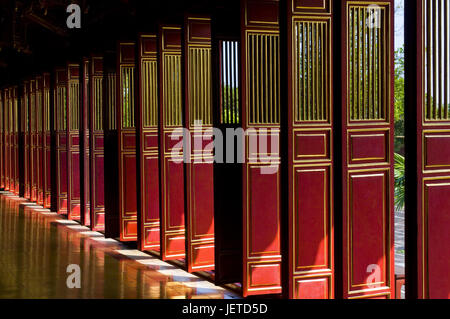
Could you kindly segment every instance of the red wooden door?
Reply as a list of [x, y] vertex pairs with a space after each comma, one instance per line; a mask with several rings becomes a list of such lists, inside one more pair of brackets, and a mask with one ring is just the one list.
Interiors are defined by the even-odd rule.
[[50, 73], [43, 73], [43, 101], [42, 124], [42, 139], [43, 155], [42, 159], [43, 181], [43, 194], [44, 198], [43, 203], [44, 208], [50, 209], [51, 205], [52, 180], [51, 177], [52, 168], [51, 165], [51, 120], [50, 113], [51, 115], [50, 92]]
[[80, 166], [80, 113], [81, 109], [80, 104], [80, 65], [75, 63], [69, 63], [67, 66], [67, 99], [66, 103], [67, 108], [66, 112], [67, 116], [67, 154], [68, 192], [67, 206], [69, 219], [80, 220], [81, 200], [81, 189]]
[[90, 151], [89, 155], [90, 159], [90, 214], [91, 228], [95, 231], [104, 231], [105, 225], [105, 221], [104, 170], [104, 117], [103, 106], [104, 100], [103, 96], [104, 90], [103, 67], [103, 58], [100, 56], [92, 56], [90, 62], [90, 78], [89, 82], [90, 92], [90, 106], [89, 110], [90, 122], [90, 130], [89, 134], [90, 142]]
[[56, 134], [56, 162], [57, 166], [56, 189], [56, 209], [59, 214], [67, 214], [67, 187], [68, 182], [67, 161], [67, 102], [67, 73], [66, 69], [57, 69], [55, 72], [55, 92], [54, 97], [55, 113], [54, 122]]
[[5, 189], [5, 173], [4, 169], [5, 165], [5, 128], [4, 123], [5, 107], [5, 103], [4, 90], [0, 90], [0, 145], [1, 143], [0, 150], [0, 187], [1, 189]]
[[31, 195], [30, 172], [30, 134], [29, 111], [30, 89], [29, 81], [24, 81], [23, 88], [24, 99], [24, 103], [22, 106], [22, 110], [24, 125], [23, 132], [24, 130], [24, 154], [23, 152], [24, 160], [24, 185], [25, 183], [24, 197], [29, 200], [31, 199]]
[[11, 159], [9, 176], [10, 182], [10, 192], [14, 193], [15, 189], [15, 167], [16, 163], [14, 162], [15, 156], [15, 138], [14, 115], [14, 96], [13, 87], [9, 87], [9, 133], [10, 161]]
[[43, 76], [38, 76], [36, 79], [36, 137], [37, 164], [38, 171], [37, 174], [37, 204], [43, 206], [44, 202], [44, 168], [43, 161], [44, 157], [43, 138], [43, 118], [44, 90], [44, 80]]
[[345, 298], [394, 298], [394, 286], [394, 222], [394, 193], [393, 142], [394, 138], [393, 77], [394, 72], [393, 53], [394, 34], [393, 23], [394, 1], [373, 1], [362, 3], [358, 1], [341, 1], [340, 6], [340, 27], [341, 59], [340, 63], [341, 111], [342, 170], [341, 187], [337, 196], [341, 196], [342, 206], [342, 218], [340, 226], [342, 252], [339, 261], [342, 272], [337, 294]]
[[[243, 261], [243, 296], [276, 293], [281, 293], [280, 215], [280, 193], [279, 150], [278, 146], [280, 125], [280, 57], [279, 22], [279, 0], [262, 1], [246, 0], [242, 2], [241, 33], [241, 73], [243, 78], [242, 95], [243, 110], [242, 127], [246, 131], [243, 172], [243, 234], [244, 238]], [[264, 143], [268, 144], [263, 148]]]
[[186, 143], [189, 154], [184, 154], [188, 160], [185, 166], [186, 182], [186, 238], [187, 248], [186, 252], [187, 268], [189, 272], [214, 269], [214, 194], [212, 132], [212, 103], [211, 50], [211, 18], [202, 16], [186, 16], [184, 30], [184, 56], [185, 60], [184, 65], [185, 96], [184, 113], [184, 127], [190, 131], [189, 138]]
[[160, 252], [160, 198], [159, 159], [159, 143], [158, 126], [159, 120], [158, 105], [158, 74], [157, 51], [158, 44], [156, 35], [145, 34], [139, 36], [139, 102], [136, 114], [138, 115], [137, 121], [138, 133], [139, 170], [140, 188], [138, 191], [139, 228], [138, 237], [138, 242], [140, 250], [146, 250]]
[[133, 42], [119, 42], [118, 49], [118, 66], [117, 97], [118, 105], [117, 114], [119, 165], [119, 206], [120, 228], [120, 241], [137, 241], [137, 184], [136, 175], [137, 171], [136, 152], [136, 131], [135, 108], [135, 71], [136, 65], [135, 50], [136, 44]]
[[405, 76], [406, 90], [405, 94], [406, 154], [407, 173], [406, 178], [406, 206], [405, 210], [406, 220], [406, 298], [419, 299], [450, 299], [450, 280], [448, 274], [450, 267], [450, 112], [450, 64], [449, 60], [450, 44], [450, 14], [448, 1], [430, 0], [417, 0], [405, 2], [406, 19], [405, 50]]
[[89, 108], [90, 98], [90, 58], [84, 58], [82, 62], [82, 79], [81, 98], [82, 96], [80, 117], [81, 125], [80, 157], [82, 162], [80, 172], [81, 176], [81, 209], [80, 213], [81, 217], [81, 223], [89, 227], [91, 223], [90, 218], [91, 213], [90, 196], [90, 172], [91, 174], [90, 165], [90, 135], [89, 124], [90, 112]]
[[15, 169], [16, 163], [14, 162], [15, 156], [15, 137], [14, 114], [14, 88], [10, 86], [8, 95], [9, 115], [9, 140], [10, 158], [11, 162], [9, 166], [9, 178], [10, 182], [9, 191], [14, 194], [15, 190]]
[[185, 217], [184, 184], [183, 141], [181, 131], [183, 127], [182, 89], [181, 42], [182, 32], [180, 26], [159, 26], [159, 91], [160, 101], [159, 114], [160, 144], [161, 212], [161, 255], [163, 260], [181, 259], [185, 257]]
[[18, 173], [17, 150], [16, 138], [17, 136], [16, 131], [17, 127], [16, 122], [17, 95], [17, 94], [17, 87], [10, 87], [10, 128], [11, 134], [10, 138], [11, 142], [10, 149], [11, 147], [11, 178], [10, 176], [11, 182], [10, 191], [14, 194], [16, 194], [16, 184], [18, 188], [18, 185], [16, 179], [16, 174]]
[[20, 186], [19, 179], [19, 123], [19, 87], [14, 85], [13, 90], [13, 104], [14, 112], [13, 110], [14, 120], [14, 153], [15, 177], [14, 175], [15, 181], [14, 194], [19, 195]]
[[5, 143], [5, 165], [4, 169], [5, 183], [5, 190], [8, 191], [10, 190], [10, 172], [11, 162], [10, 139], [10, 121], [9, 116], [10, 112], [10, 108], [9, 99], [10, 101], [9, 92], [9, 88], [4, 89], [4, 98], [5, 102], [4, 109], [4, 121]]
[[306, 5], [300, 0], [289, 0], [286, 8], [287, 22], [287, 82], [288, 110], [282, 113], [282, 124], [287, 130], [287, 135], [282, 136], [288, 140], [283, 144], [288, 148], [281, 153], [286, 157], [287, 165], [284, 174], [286, 181], [282, 183], [284, 191], [288, 193], [288, 223], [287, 236], [289, 244], [286, 261], [288, 274], [285, 293], [289, 298], [308, 299], [326, 299], [334, 297], [333, 241], [333, 147], [332, 69], [332, 13], [331, 1], [311, 1]]
[[30, 172], [31, 182], [31, 202], [37, 202], [38, 182], [38, 160], [37, 137], [37, 93], [36, 95], [37, 87], [37, 82], [35, 78], [30, 81], [30, 102], [29, 106], [30, 110], [30, 146], [31, 148], [30, 152], [31, 162], [30, 160], [31, 168]]

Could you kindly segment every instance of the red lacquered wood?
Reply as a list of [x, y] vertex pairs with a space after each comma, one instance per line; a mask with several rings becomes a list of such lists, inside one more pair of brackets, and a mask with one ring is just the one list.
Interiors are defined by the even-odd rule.
[[24, 150], [23, 154], [24, 158], [23, 160], [24, 164], [24, 197], [29, 200], [31, 199], [31, 195], [30, 172], [30, 137], [29, 114], [29, 104], [30, 98], [29, 81], [24, 81], [23, 87], [24, 101], [22, 108], [22, 113], [24, 117], [23, 121], [24, 125], [23, 131], [24, 133]]
[[43, 76], [38, 76], [36, 79], [36, 133], [37, 167], [38, 171], [37, 174], [37, 204], [43, 206], [44, 202], [44, 164], [43, 166], [44, 161], [43, 132], [43, 118], [44, 96], [44, 80]]
[[37, 202], [37, 196], [38, 188], [37, 190], [38, 182], [38, 161], [37, 138], [37, 100], [37, 96], [36, 92], [37, 90], [37, 86], [36, 79], [32, 79], [30, 82], [30, 101], [29, 105], [30, 123], [30, 159], [31, 157], [30, 166], [31, 201], [33, 202]]
[[[287, 77], [288, 108], [286, 112], [282, 112], [282, 117], [286, 116], [283, 123], [287, 125], [287, 152], [283, 152], [287, 157], [287, 182], [285, 187], [288, 191], [288, 234], [288, 250], [286, 260], [288, 271], [288, 278], [284, 293], [291, 299], [329, 299], [334, 297], [334, 276], [333, 191], [333, 132], [332, 55], [332, 22], [330, 0], [323, 1], [315, 0], [309, 1], [306, 8], [304, 1], [289, 0], [287, 7]], [[324, 57], [317, 65], [320, 69], [318, 79], [323, 85], [320, 94], [324, 99], [324, 112], [318, 121], [296, 118], [296, 114], [308, 106], [298, 99], [302, 93], [297, 85], [297, 79], [306, 77], [298, 65], [304, 61], [299, 48], [302, 44], [297, 39], [300, 26], [316, 27], [317, 23], [322, 31], [320, 52], [314, 51]]]
[[90, 165], [90, 139], [89, 120], [90, 112], [89, 114], [90, 92], [90, 58], [83, 58], [81, 69], [82, 74], [81, 77], [81, 90], [80, 121], [81, 125], [80, 148], [80, 158], [82, 162], [80, 167], [81, 189], [81, 198], [80, 209], [81, 223], [86, 226], [90, 226], [91, 222], [90, 218], [91, 214], [90, 195], [90, 172], [91, 174]]
[[10, 179], [10, 192], [16, 195], [16, 173], [18, 169], [18, 165], [16, 157], [16, 113], [17, 101], [16, 97], [17, 93], [16, 91], [16, 87], [9, 87], [9, 122], [10, 156], [11, 161], [10, 166], [10, 173], [9, 171]]
[[[182, 104], [182, 81], [181, 77], [182, 33], [181, 27], [164, 25], [159, 28], [158, 40], [159, 44], [159, 90], [160, 102], [159, 113], [160, 151], [161, 205], [161, 256], [163, 260], [181, 259], [185, 257], [185, 214], [184, 191], [184, 169], [182, 143]], [[177, 131], [179, 138], [171, 135]]]
[[19, 147], [20, 125], [19, 120], [20, 122], [19, 113], [19, 98], [20, 100], [19, 87], [15, 86], [13, 90], [14, 100], [14, 113], [15, 139], [14, 144], [15, 142], [15, 154], [14, 158], [15, 164], [15, 186], [14, 193], [18, 196], [20, 192], [20, 178], [19, 155]]
[[160, 252], [160, 198], [159, 159], [159, 134], [158, 127], [159, 119], [158, 108], [159, 104], [158, 93], [158, 71], [157, 50], [158, 44], [156, 34], [143, 34], [139, 36], [139, 59], [138, 63], [139, 67], [139, 100], [136, 113], [138, 116], [137, 120], [139, 168], [139, 177], [140, 189], [138, 193], [138, 244], [140, 250]]
[[50, 94], [51, 84], [50, 73], [43, 73], [43, 99], [42, 126], [43, 161], [42, 165], [43, 173], [43, 194], [44, 198], [43, 203], [44, 208], [51, 209], [51, 201], [52, 185], [51, 174], [52, 170], [51, 163], [51, 116], [50, 118], [51, 111]]
[[[266, 37], [273, 36], [273, 41], [279, 43], [279, 0], [262, 1], [244, 0], [241, 6], [241, 71], [243, 82], [242, 89], [242, 126], [244, 130], [253, 129], [258, 130], [267, 129], [267, 135], [258, 134], [258, 140], [268, 141], [269, 147], [264, 151], [252, 151], [249, 143], [253, 140], [247, 133], [245, 151], [245, 163], [243, 167], [243, 272], [243, 296], [251, 295], [274, 294], [281, 292], [281, 258], [280, 235], [280, 190], [279, 151], [275, 145], [270, 145], [274, 141], [278, 144], [280, 127], [279, 120], [279, 92], [274, 89], [273, 95], [275, 110], [271, 115], [252, 122], [250, 110], [255, 106], [261, 114], [267, 105], [259, 104], [253, 99], [250, 87], [257, 89], [258, 81], [264, 87], [273, 89], [272, 85], [279, 74], [279, 47], [274, 50], [273, 62], [267, 62], [268, 66], [274, 67], [273, 75], [263, 75], [262, 64], [257, 64], [256, 56], [261, 57], [264, 53], [264, 44], [256, 47], [252, 52], [250, 43], [260, 36]], [[253, 75], [249, 72], [254, 62], [258, 70]], [[264, 90], [259, 93], [264, 94]]]
[[67, 99], [66, 103], [67, 107], [67, 153], [68, 195], [67, 205], [68, 209], [68, 218], [74, 220], [80, 220], [81, 202], [81, 187], [80, 164], [80, 123], [81, 125], [80, 116], [81, 109], [80, 96], [80, 65], [76, 63], [68, 63], [67, 68]]
[[[406, 299], [450, 299], [450, 278], [448, 274], [450, 263], [450, 131], [449, 109], [443, 111], [444, 115], [436, 116], [450, 104], [450, 95], [448, 88], [450, 81], [450, 72], [446, 55], [449, 49], [449, 2], [423, 0], [409, 1], [405, 6], [406, 16], [405, 80], [406, 160], [407, 165], [406, 186], [406, 205], [405, 209], [406, 221]], [[427, 33], [433, 30], [433, 34]]]
[[117, 112], [119, 171], [119, 205], [120, 227], [120, 241], [137, 241], [137, 177], [136, 146], [135, 97], [135, 73], [136, 65], [135, 50], [136, 44], [133, 42], [119, 42], [118, 47], [118, 59], [117, 64], [118, 77], [117, 86], [117, 97], [118, 107]]
[[55, 107], [54, 118], [56, 137], [56, 154], [57, 174], [55, 187], [56, 189], [56, 209], [59, 214], [67, 214], [67, 189], [68, 185], [67, 164], [67, 116], [66, 112], [67, 88], [67, 69], [55, 69], [55, 84], [54, 103]]
[[[393, 25], [394, 1], [371, 1], [363, 4], [359, 1], [340, 1], [340, 24], [341, 30], [339, 42], [341, 46], [341, 105], [336, 109], [341, 110], [342, 139], [342, 180], [341, 189], [338, 196], [342, 196], [342, 224], [336, 226], [341, 228], [342, 238], [341, 237], [342, 254], [339, 258], [341, 273], [338, 295], [349, 299], [394, 298], [395, 293], [394, 270], [394, 129], [393, 77], [394, 71], [393, 49], [394, 45], [394, 30]], [[380, 104], [382, 110], [375, 119], [369, 119], [362, 111], [369, 109], [369, 103], [361, 97], [361, 111], [354, 112], [356, 119], [352, 119], [350, 97], [350, 76], [354, 75], [355, 81], [360, 81], [361, 74], [350, 71], [350, 56], [349, 27], [352, 22], [349, 11], [353, 7], [360, 8], [366, 15], [370, 4], [380, 6], [384, 13], [380, 17], [382, 47], [380, 51], [384, 59], [380, 76], [379, 92], [383, 92]], [[366, 19], [362, 17], [362, 25], [366, 26]]]
[[185, 85], [184, 96], [185, 100], [184, 107], [184, 127], [190, 131], [190, 138], [187, 142], [189, 153], [185, 156], [190, 160], [185, 164], [186, 184], [186, 241], [187, 247], [186, 256], [188, 272], [214, 270], [214, 201], [213, 150], [211, 146], [212, 142], [212, 94], [211, 67], [211, 19], [206, 16], [187, 15], [185, 19], [184, 32], [184, 77]]
[[3, 120], [4, 124], [5, 139], [4, 172], [5, 183], [4, 188], [6, 191], [10, 191], [10, 181], [11, 161], [10, 138], [10, 119], [9, 121], [10, 113], [10, 97], [9, 88], [4, 89], [4, 116]]
[[4, 119], [5, 111], [5, 103], [4, 90], [0, 90], [0, 144], [0, 188], [3, 189], [5, 188], [5, 174], [4, 170], [5, 164], [5, 131]]
[[90, 103], [89, 114], [90, 118], [89, 127], [90, 151], [89, 155], [90, 165], [90, 218], [92, 231], [105, 231], [105, 198], [104, 193], [105, 189], [104, 182], [104, 121], [103, 108], [104, 100], [103, 96], [104, 84], [103, 57], [99, 56], [92, 56], [90, 62], [89, 84], [90, 90]]
[[17, 97], [17, 88], [18, 87], [14, 86], [10, 88], [10, 96], [9, 100], [10, 110], [10, 142], [11, 156], [10, 179], [10, 190], [13, 194], [18, 195], [18, 182], [17, 177], [18, 177], [17, 144], [17, 108], [18, 104]]

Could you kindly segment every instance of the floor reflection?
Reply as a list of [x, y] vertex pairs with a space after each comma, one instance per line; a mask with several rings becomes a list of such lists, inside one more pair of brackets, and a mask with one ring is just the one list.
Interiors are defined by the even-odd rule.
[[[106, 240], [99, 234], [73, 223], [63, 221], [60, 217], [32, 204], [26, 203], [23, 199], [7, 194], [0, 194], [0, 298], [56, 298], [61, 299], [86, 298], [129, 298], [148, 299], [237, 298], [238, 296], [231, 292], [223, 289], [145, 254], [133, 250], [116, 241]], [[73, 264], [79, 265], [81, 269], [81, 289], [68, 289], [66, 282], [68, 277], [67, 266]]]

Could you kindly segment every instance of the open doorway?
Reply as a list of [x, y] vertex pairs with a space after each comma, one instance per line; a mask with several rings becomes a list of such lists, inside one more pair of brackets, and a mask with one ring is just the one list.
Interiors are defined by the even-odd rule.
[[[401, 278], [405, 273], [405, 180], [405, 130], [404, 111], [405, 107], [404, 96], [405, 71], [404, 62], [404, 0], [395, 0], [395, 77], [394, 82], [395, 94], [394, 98], [395, 108], [394, 118], [395, 116], [395, 160], [395, 273], [397, 278]], [[404, 298], [405, 287], [401, 287], [401, 298]]]

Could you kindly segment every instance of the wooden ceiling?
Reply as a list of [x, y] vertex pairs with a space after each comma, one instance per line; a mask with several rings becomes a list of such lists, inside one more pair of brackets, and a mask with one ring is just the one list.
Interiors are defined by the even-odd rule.
[[[71, 59], [79, 59], [82, 55], [114, 48], [117, 39], [133, 39], [140, 32], [154, 31], [158, 22], [181, 23], [184, 12], [202, 12], [218, 5], [222, 0], [79, 0], [0, 0], [0, 86], [16, 82], [27, 76], [48, 70]], [[65, 10], [70, 3], [76, 3], [80, 5], [82, 12], [82, 29], [67, 29], [66, 20], [69, 14]]]

